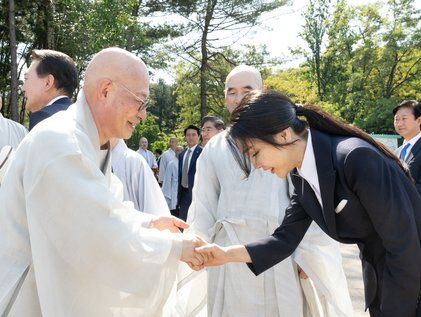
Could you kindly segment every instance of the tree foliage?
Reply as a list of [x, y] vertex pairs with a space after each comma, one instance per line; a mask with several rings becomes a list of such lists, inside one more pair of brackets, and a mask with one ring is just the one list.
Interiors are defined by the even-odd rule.
[[[330, 105], [330, 108], [342, 118], [370, 132], [383, 133], [393, 132], [391, 108], [403, 99], [420, 99], [420, 54], [421, 40], [419, 22], [420, 11], [415, 9], [414, 0], [390, 0], [385, 4], [377, 3], [355, 7], [349, 6], [345, 0], [339, 0], [333, 8], [329, 2], [322, 0], [311, 1], [305, 14], [306, 22], [301, 35], [309, 47], [304, 50], [308, 75], [312, 85], [317, 89], [318, 100]], [[317, 29], [316, 25], [322, 26], [323, 32]]]
[[[212, 80], [215, 80], [214, 75], [213, 65], [220, 62], [221, 54], [229, 45], [222, 43], [221, 38], [226, 41], [232, 42], [238, 39], [240, 33], [258, 24], [260, 16], [264, 13], [280, 7], [286, 4], [287, 0], [223, 0], [210, 0], [200, 1], [181, 1], [178, 6], [178, 13], [188, 21], [188, 34], [198, 34], [185, 44], [183, 43], [179, 49], [191, 64], [187, 66], [199, 75], [200, 118], [213, 111], [209, 108], [215, 107], [211, 98], [212, 94], [208, 92], [213, 87]], [[232, 35], [237, 33], [237, 38]], [[227, 60], [228, 64], [233, 61]]]
[[[206, 92], [208, 103], [208, 114], [217, 116], [221, 118], [227, 123], [229, 116], [225, 106], [224, 95], [225, 80], [229, 72], [236, 66], [240, 64], [245, 64], [254, 66], [259, 69], [264, 77], [270, 75], [270, 69], [269, 65], [273, 65], [279, 61], [270, 58], [268, 53], [265, 47], [244, 46], [243, 49], [237, 50], [226, 48], [214, 56], [213, 60], [209, 62], [209, 69], [206, 74], [207, 88]], [[190, 124], [195, 124], [199, 125], [202, 117], [200, 102], [200, 82], [201, 77], [199, 69], [190, 63], [181, 61], [177, 66], [176, 73], [175, 92], [180, 109], [180, 118], [177, 132], [181, 131]]]

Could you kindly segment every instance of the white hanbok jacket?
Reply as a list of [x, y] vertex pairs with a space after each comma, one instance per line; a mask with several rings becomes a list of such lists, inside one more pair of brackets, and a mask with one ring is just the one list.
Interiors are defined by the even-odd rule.
[[123, 184], [124, 194], [124, 200], [133, 202], [135, 209], [140, 211], [159, 216], [164, 215], [170, 215], [170, 213], [165, 199], [151, 169], [145, 160], [142, 155], [128, 148], [123, 140], [119, 140], [117, 144], [111, 152], [112, 158], [112, 168], [113, 172], [120, 180]]
[[0, 149], [6, 145], [10, 145], [12, 148], [16, 149], [22, 140], [28, 132], [26, 128], [22, 125], [12, 120], [3, 117], [3, 116], [0, 112]]
[[[282, 221], [289, 202], [288, 184], [286, 180], [282, 180], [268, 172], [255, 169], [247, 180], [229, 149], [225, 131], [212, 138], [203, 151], [198, 161], [192, 202], [188, 215], [191, 230], [209, 240], [223, 246], [248, 243], [272, 234]], [[251, 272], [245, 264], [233, 263], [219, 267], [208, 268], [208, 294], [207, 301], [209, 316], [302, 316], [304, 312], [302, 295], [294, 264], [291, 258], [287, 259], [257, 277]], [[342, 261], [338, 243], [331, 239], [313, 224], [292, 257], [304, 270], [312, 280], [319, 295], [325, 316], [352, 316], [352, 307], [342, 266]]]
[[160, 159], [159, 170], [159, 174], [158, 178], [159, 182], [163, 182], [164, 180], [166, 169], [169, 163], [174, 160], [178, 160], [177, 159], [175, 152], [170, 148], [164, 152], [161, 156]]
[[181, 252], [181, 244], [177, 236], [147, 228], [153, 216], [140, 212], [122, 203], [113, 193], [113, 181], [109, 161], [109, 150], [101, 151], [98, 134], [91, 112], [81, 92], [77, 102], [66, 111], [45, 120], [36, 126], [20, 145], [4, 179], [0, 193], [0, 314], [23, 317], [30, 316], [61, 317], [159, 316], [173, 284]]

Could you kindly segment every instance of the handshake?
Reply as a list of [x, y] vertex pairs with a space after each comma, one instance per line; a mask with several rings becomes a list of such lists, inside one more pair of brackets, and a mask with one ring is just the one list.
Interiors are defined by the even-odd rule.
[[[196, 235], [188, 234], [182, 234], [182, 251], [180, 260], [186, 263], [194, 270], [200, 270], [207, 266], [215, 266], [222, 265], [228, 262], [235, 261], [237, 259], [230, 259], [228, 256], [230, 247], [225, 248], [217, 245], [208, 243]], [[151, 221], [150, 227], [160, 230], [169, 230], [175, 233], [180, 232], [180, 229], [186, 229], [190, 226], [183, 221], [173, 216], [162, 216], [164, 217], [159, 217]]]
[[198, 236], [194, 235], [184, 234], [182, 240], [183, 240], [182, 249], [181, 259], [180, 260], [188, 264], [190, 268], [197, 271], [202, 269], [206, 266], [211, 266], [222, 265], [228, 261], [224, 261], [225, 257], [223, 248], [213, 244], [209, 244]]

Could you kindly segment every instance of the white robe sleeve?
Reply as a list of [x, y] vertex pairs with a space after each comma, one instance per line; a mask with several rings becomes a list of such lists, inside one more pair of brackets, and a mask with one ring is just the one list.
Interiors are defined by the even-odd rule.
[[148, 154], [150, 158], [151, 168], [158, 168], [158, 165], [156, 159], [154, 155], [151, 151], [148, 151]]
[[40, 227], [46, 238], [56, 250], [61, 258], [81, 274], [86, 274], [112, 288], [131, 293], [150, 295], [156, 279], [166, 275], [169, 284], [173, 281], [181, 252], [181, 242], [177, 235], [146, 228], [152, 216], [130, 209], [115, 198], [110, 191], [106, 179], [95, 164], [80, 154], [76, 155], [67, 155], [56, 158], [37, 174], [36, 178], [24, 176], [31, 173], [24, 173], [23, 184], [25, 188], [28, 223], [36, 223], [36, 227]]
[[175, 159], [175, 157], [173, 158], [170, 157], [171, 154], [168, 149], [167, 151], [165, 151], [161, 157], [159, 168], [159, 173], [158, 178], [159, 182], [163, 182], [165, 177], [165, 172], [168, 165], [171, 160], [171, 159]]
[[135, 186], [138, 193], [138, 201], [140, 210], [147, 213], [159, 216], [163, 216], [170, 215], [169, 209], [164, 196], [154, 176], [152, 171], [149, 167], [146, 162], [143, 161], [139, 163], [142, 165], [138, 172], [139, 172], [139, 176], [134, 178], [138, 182]]
[[197, 161], [195, 180], [193, 190], [193, 199], [189, 209], [187, 221], [190, 225], [188, 232], [192, 232], [199, 235], [206, 240], [210, 239], [209, 231], [215, 224], [216, 220], [215, 215], [217, 210], [220, 191], [220, 185], [215, 168], [211, 159], [212, 152], [209, 151], [210, 147], [205, 147], [202, 152]]
[[163, 178], [162, 192], [167, 202], [169, 208], [171, 209], [175, 209], [176, 201], [174, 203], [173, 198], [173, 171], [172, 164], [169, 164], [165, 170], [165, 174]]

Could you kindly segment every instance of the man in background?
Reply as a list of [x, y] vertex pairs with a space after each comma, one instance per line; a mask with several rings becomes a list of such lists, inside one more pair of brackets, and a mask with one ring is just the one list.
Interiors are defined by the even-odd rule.
[[222, 119], [219, 118], [215, 116], [205, 116], [202, 120], [201, 125], [201, 129], [202, 147], [204, 147], [212, 137], [220, 133], [220, 132], [224, 131], [225, 128], [225, 124]]
[[178, 143], [178, 139], [175, 137], [171, 137], [169, 143], [169, 148], [161, 155], [160, 159], [159, 170], [158, 181], [161, 185], [163, 182], [166, 168], [169, 163], [170, 162], [176, 158], [176, 155], [175, 150], [177, 147]]
[[168, 164], [165, 170], [165, 174], [163, 183], [162, 188], [163, 193], [171, 213], [172, 215], [177, 214], [177, 205], [178, 183], [178, 158], [183, 149], [181, 146], [177, 146], [175, 150], [175, 159], [171, 160]]
[[187, 143], [187, 148], [180, 154], [179, 161], [179, 165], [178, 178], [179, 182], [178, 189], [178, 201], [179, 213], [178, 217], [183, 220], [187, 220], [187, 213], [192, 200], [192, 191], [194, 184], [194, 179], [196, 171], [196, 163], [198, 158], [202, 151], [202, 147], [198, 144], [200, 135], [200, 131], [198, 127], [190, 124], [184, 131], [184, 135]]
[[31, 130], [35, 125], [59, 111], [66, 110], [70, 105], [72, 96], [78, 84], [78, 77], [76, 65], [70, 57], [61, 52], [50, 50], [33, 50], [31, 54], [32, 62], [24, 76], [24, 82], [22, 89], [27, 99], [26, 109], [31, 111], [29, 119], [29, 130]]
[[139, 148], [137, 152], [137, 153], [141, 154], [146, 161], [149, 166], [152, 170], [157, 169], [158, 167], [154, 154], [149, 150], [148, 149], [148, 141], [146, 137], [141, 137], [139, 143]]
[[404, 141], [401, 147], [398, 148], [395, 153], [401, 160], [407, 164], [415, 183], [417, 190], [421, 196], [421, 131], [420, 127], [421, 123], [421, 103], [414, 100], [405, 100], [393, 109], [394, 119], [394, 126], [397, 133], [403, 137]]

